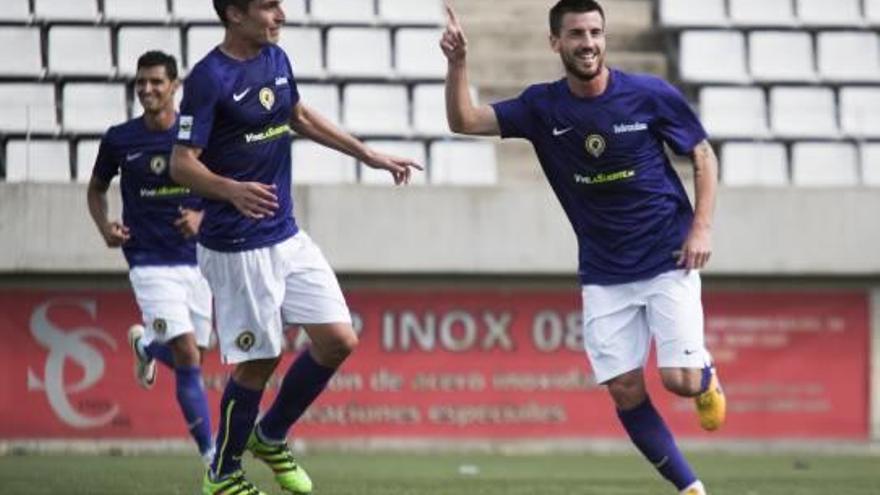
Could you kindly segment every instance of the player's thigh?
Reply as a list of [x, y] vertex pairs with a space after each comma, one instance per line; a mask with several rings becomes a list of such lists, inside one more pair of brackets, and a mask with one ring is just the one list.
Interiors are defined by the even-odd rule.
[[604, 314], [595, 307], [589, 308], [589, 304], [596, 304], [604, 298], [596, 294], [597, 290], [606, 291], [610, 289], [587, 286], [582, 293], [584, 301], [583, 335], [585, 349], [589, 359], [597, 382], [604, 383], [614, 378], [636, 369], [642, 368], [647, 358], [650, 338], [644, 311], [635, 299], [628, 305], [615, 305], [612, 312]]
[[129, 273], [129, 277], [146, 331], [145, 341], [167, 342], [185, 333], [193, 332], [193, 326], [188, 307], [188, 283], [186, 270], [182, 267], [156, 266], [134, 267]]
[[331, 324], [344, 324], [351, 328], [351, 319], [350, 312], [335, 274], [319, 248], [304, 231], [300, 231], [297, 235], [278, 246], [286, 265], [284, 281], [284, 294], [281, 306], [282, 317], [286, 323], [308, 325]]
[[701, 284], [699, 275], [695, 270], [686, 273], [682, 269], [665, 273], [651, 280], [647, 302], [647, 315], [648, 325], [656, 344], [658, 366], [662, 368], [702, 368], [708, 357], [704, 347], [704, 319], [701, 298]]
[[198, 267], [190, 267], [187, 273], [187, 286], [188, 290], [187, 297], [187, 304], [190, 316], [193, 326], [195, 341], [198, 347], [205, 348], [209, 347], [211, 335], [213, 327], [212, 321], [213, 317], [213, 296], [211, 292], [209, 284], [202, 274]]

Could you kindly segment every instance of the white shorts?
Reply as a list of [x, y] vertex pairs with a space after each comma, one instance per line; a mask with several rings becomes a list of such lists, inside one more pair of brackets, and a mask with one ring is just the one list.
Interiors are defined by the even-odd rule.
[[696, 270], [686, 275], [684, 269], [667, 272], [647, 280], [609, 286], [587, 285], [582, 288], [584, 345], [598, 383], [602, 383], [630, 371], [643, 367], [648, 357], [651, 340], [655, 342], [658, 366], [662, 368], [701, 368], [711, 360], [704, 346], [703, 315], [701, 300], [701, 280]]
[[351, 316], [336, 277], [319, 248], [303, 230], [294, 236], [273, 246], [240, 252], [224, 252], [214, 251], [199, 245], [197, 253], [201, 269], [209, 282], [215, 298], [217, 327], [222, 359], [225, 363], [233, 364], [245, 361], [278, 357], [282, 351], [284, 324], [351, 323]]
[[128, 273], [138, 305], [141, 311], [145, 332], [145, 344], [153, 341], [168, 342], [185, 333], [194, 333], [197, 345], [201, 347], [208, 347], [210, 342], [212, 310], [212, 296], [208, 284], [196, 266], [182, 265], [178, 266], [153, 266], [135, 267]]

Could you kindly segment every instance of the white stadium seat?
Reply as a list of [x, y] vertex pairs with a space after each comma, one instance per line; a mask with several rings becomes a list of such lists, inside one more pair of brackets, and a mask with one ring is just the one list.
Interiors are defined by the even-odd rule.
[[871, 26], [880, 26], [880, 0], [864, 0], [864, 17], [866, 22]]
[[742, 88], [738, 87], [705, 87], [700, 91], [699, 102], [701, 119], [709, 135], [715, 138], [754, 138], [763, 137], [768, 134], [766, 98], [762, 89], [755, 87]]
[[104, 0], [104, 18], [109, 21], [114, 22], [139, 22], [143, 21], [150, 22], [166, 22], [169, 18], [169, 14], [167, 10], [167, 5], [165, 0]]
[[375, 22], [376, 18], [373, 1], [357, 0], [319, 0], [310, 2], [310, 13], [313, 20], [320, 22], [329, 24], [350, 23], [370, 23]]
[[196, 65], [201, 59], [222, 42], [224, 34], [224, 28], [219, 26], [191, 26], [187, 31], [186, 67], [190, 69]]
[[7, 0], [4, 4], [4, 8], [0, 10], [0, 21], [26, 22], [32, 18], [31, 14], [29, 0]]
[[120, 76], [133, 77], [136, 73], [137, 59], [144, 53], [151, 50], [160, 50], [175, 57], [178, 62], [178, 67], [182, 69], [180, 30], [175, 27], [139, 27], [128, 26], [118, 29], [118, 66]]
[[378, 84], [350, 84], [343, 89], [343, 121], [347, 129], [356, 134], [369, 135], [404, 135], [409, 133], [409, 106], [407, 88], [402, 85]]
[[813, 44], [811, 35], [803, 31], [754, 31], [749, 36], [749, 48], [750, 70], [752, 78], [757, 81], [770, 82], [807, 82], [816, 80], [816, 75], [814, 67]]
[[126, 120], [126, 93], [124, 84], [106, 83], [66, 83], [63, 88], [63, 126], [65, 131], [85, 133], [104, 133], [109, 126], [119, 124]]
[[319, 28], [301, 27], [285, 27], [282, 31], [279, 44], [285, 51], [290, 59], [294, 74], [298, 78], [321, 78], [325, 73], [323, 65], [321, 32]]
[[880, 186], [880, 143], [864, 143], [861, 147], [862, 179], [863, 184], [870, 186], [876, 187]]
[[430, 146], [430, 167], [429, 172], [430, 182], [434, 184], [457, 185], [495, 185], [498, 180], [497, 167], [494, 143], [486, 141], [435, 141]]
[[660, 18], [662, 25], [669, 27], [707, 26], [718, 27], [726, 25], [727, 19], [724, 0], [660, 0]]
[[878, 49], [878, 36], [872, 32], [861, 32], [843, 31], [841, 32], [823, 32], [818, 34], [817, 41], [818, 65], [820, 76], [832, 81], [875, 82], [880, 81], [880, 49]]
[[55, 90], [54, 84], [48, 83], [5, 83], [0, 85], [0, 133], [56, 133], [59, 129], [57, 121]]
[[[378, 140], [366, 141], [368, 146], [381, 152], [411, 159], [423, 167], [426, 165], [426, 155], [425, 144], [419, 141]], [[361, 182], [365, 184], [378, 185], [394, 185], [394, 179], [388, 171], [371, 168], [361, 163], [359, 164], [360, 170]], [[414, 185], [423, 185], [427, 183], [427, 171], [413, 170], [410, 183]]]
[[172, 14], [173, 18], [186, 22], [220, 22], [211, 2], [205, 1], [181, 0], [172, 0]]
[[82, 183], [89, 183], [98, 153], [100, 144], [100, 140], [88, 139], [78, 141], [76, 148], [77, 163], [75, 177], [77, 182]]
[[821, 142], [800, 142], [794, 144], [792, 150], [792, 179], [794, 184], [798, 186], [856, 186], [859, 182], [858, 159], [855, 146], [849, 143]]
[[99, 19], [98, 3], [94, 0], [34, 0], [34, 14], [37, 19], [53, 21], [83, 21], [94, 22]]
[[680, 70], [682, 78], [689, 82], [736, 83], [742, 83], [748, 81], [745, 58], [745, 40], [743, 34], [737, 31], [708, 31], [684, 31], [681, 36], [680, 61]]
[[863, 20], [861, 12], [861, 0], [796, 0], [796, 6], [799, 20], [803, 25], [819, 27], [834, 26], [849, 26], [856, 27], [863, 24]]
[[293, 185], [316, 184], [344, 184], [356, 182], [356, 162], [354, 158], [321, 145], [309, 140], [297, 139], [292, 144]]
[[446, 136], [451, 135], [446, 118], [445, 95], [445, 88], [443, 84], [418, 84], [413, 91], [413, 123], [414, 131], [420, 134], [434, 136]]
[[840, 89], [839, 96], [841, 129], [844, 135], [862, 138], [880, 138], [880, 87], [845, 87]]
[[396, 71], [400, 76], [412, 78], [442, 78], [446, 75], [447, 64], [446, 60], [438, 46], [438, 41], [442, 35], [442, 30], [434, 29], [412, 28], [413, 29], [402, 28], [395, 33], [395, 49]]
[[70, 151], [68, 142], [64, 140], [22, 140], [14, 139], [8, 141], [6, 145], [6, 182], [70, 182], [71, 178], [70, 169]]
[[443, 9], [443, 5], [441, 0], [379, 0], [379, 15], [382, 20], [394, 24], [427, 24], [442, 25], [445, 21], [445, 15]]
[[21, 76], [40, 77], [44, 72], [42, 61], [42, 55], [40, 29], [36, 27], [14, 27], [0, 26], [0, 47], [15, 47], [15, 49], [6, 49], [0, 50], [0, 66], [2, 70], [0, 77]]
[[838, 133], [836, 121], [836, 108], [833, 90], [829, 88], [801, 87], [774, 87], [770, 91], [771, 127], [774, 133], [781, 137], [805, 138], [810, 137], [826, 139], [836, 137]]
[[341, 125], [340, 104], [340, 97], [338, 87], [334, 84], [298, 84], [298, 89], [302, 103], [318, 112], [322, 116], [326, 118], [337, 125]]
[[723, 146], [721, 152], [721, 177], [724, 184], [730, 186], [782, 186], [788, 184], [788, 164], [785, 146], [780, 143], [727, 142]]
[[333, 75], [348, 77], [370, 77], [383, 78], [391, 76], [391, 38], [388, 29], [335, 27], [329, 29], [327, 35], [327, 69]]
[[729, 0], [730, 18], [733, 24], [739, 26], [772, 27], [782, 27], [793, 26], [796, 22], [792, 0]]
[[111, 54], [110, 28], [106, 27], [78, 26], [56, 26], [49, 28], [49, 45], [48, 68], [50, 73], [65, 75], [78, 75], [111, 76], [114, 71]]

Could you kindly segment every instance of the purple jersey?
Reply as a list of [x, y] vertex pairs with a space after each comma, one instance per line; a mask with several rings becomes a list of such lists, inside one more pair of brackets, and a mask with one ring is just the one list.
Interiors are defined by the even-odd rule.
[[572, 94], [565, 80], [530, 86], [517, 98], [493, 104], [503, 138], [526, 138], [532, 143], [547, 178], [575, 230], [579, 246], [579, 273], [582, 284], [610, 285], [646, 279], [676, 268], [675, 252], [680, 250], [691, 226], [693, 211], [682, 184], [664, 151], [664, 142], [677, 154], [688, 154], [707, 136], [697, 117], [679, 91], [663, 80], [650, 75], [636, 75], [611, 69], [609, 85], [602, 95], [592, 98], [579, 98]]
[[176, 143], [203, 150], [200, 159], [213, 173], [239, 181], [250, 181], [276, 185], [279, 208], [272, 217], [258, 220], [245, 217], [229, 202], [204, 199], [205, 215], [200, 231], [199, 242], [210, 249], [218, 251], [242, 251], [274, 245], [294, 235], [298, 230], [294, 219], [291, 192], [290, 120], [292, 107], [300, 100], [289, 60], [281, 48], [271, 44], [262, 48], [258, 55], [246, 61], [234, 60], [216, 47], [198, 63], [187, 78], [181, 109], [180, 128]]
[[180, 217], [179, 208], [201, 209], [201, 200], [192, 194], [189, 189], [178, 185], [171, 180], [168, 166], [172, 147], [178, 130], [176, 125], [166, 131], [152, 131], [147, 128], [142, 117], [110, 128], [103, 137], [92, 175], [109, 185], [115, 175], [119, 173], [123, 206], [123, 222], [130, 230], [131, 238], [121, 247], [130, 267], [157, 265], [196, 265], [195, 240], [186, 240], [173, 224]]

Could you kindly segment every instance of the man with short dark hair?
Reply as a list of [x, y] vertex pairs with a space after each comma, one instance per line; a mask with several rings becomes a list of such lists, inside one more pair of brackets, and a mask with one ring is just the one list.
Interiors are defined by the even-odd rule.
[[[136, 377], [144, 388], [152, 388], [156, 375], [155, 359], [175, 370], [177, 399], [187, 425], [206, 463], [213, 457], [210, 416], [201, 377], [201, 348], [208, 347], [211, 329], [211, 292], [196, 263], [195, 238], [201, 219], [201, 201], [186, 188], [174, 183], [170, 177], [168, 163], [178, 127], [174, 96], [179, 86], [176, 61], [171, 55], [151, 50], [138, 58], [135, 82], [135, 92], [144, 110], [143, 116], [110, 128], [103, 137], [87, 192], [90, 213], [108, 247], [121, 247], [130, 267], [129, 277], [146, 326], [134, 325], [129, 330], [129, 342], [134, 352]], [[109, 221], [107, 207], [107, 192], [111, 181], [119, 173], [123, 203], [123, 222]]]
[[[565, 77], [555, 82], [531, 85], [518, 98], [475, 107], [469, 95], [466, 68], [467, 42], [452, 7], [447, 6], [449, 21], [440, 45], [448, 61], [446, 89], [448, 123], [453, 132], [527, 139], [532, 143], [545, 174], [572, 225], [579, 243], [579, 274], [582, 287], [584, 344], [597, 381], [607, 386], [616, 406], [620, 421], [639, 451], [684, 495], [703, 495], [706, 491], [675, 444], [674, 438], [648, 397], [642, 370], [653, 339], [664, 388], [679, 396], [694, 397], [702, 428], [712, 431], [720, 427], [725, 417], [725, 400], [710, 356], [704, 345], [700, 279], [697, 271], [705, 266], [711, 253], [711, 227], [717, 182], [717, 161], [702, 126], [678, 90], [657, 77], [623, 72], [605, 66], [605, 15], [600, 5], [592, 0], [561, 0], [549, 11], [550, 43], [565, 67]], [[664, 142], [677, 154], [691, 156], [695, 171], [696, 207], [692, 208], [682, 184], [665, 153]]]

